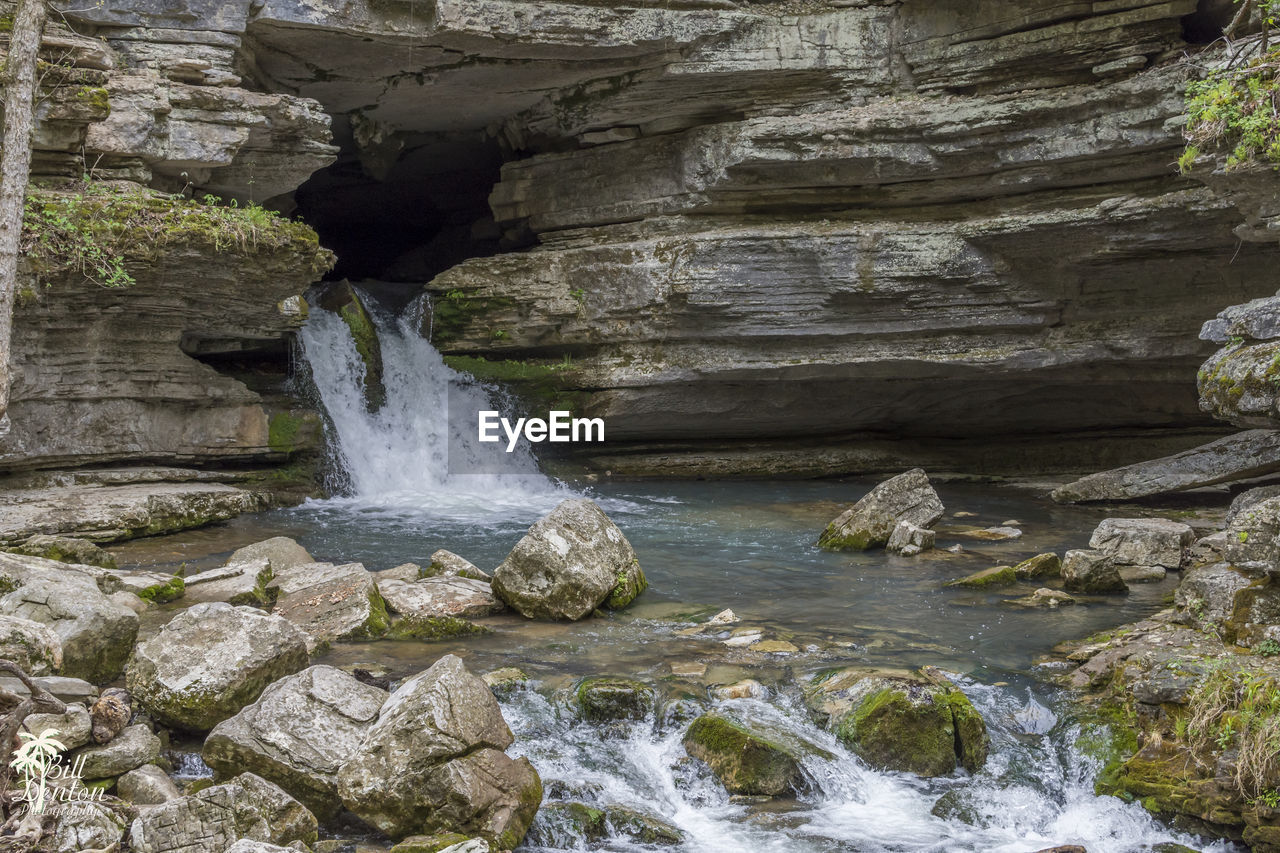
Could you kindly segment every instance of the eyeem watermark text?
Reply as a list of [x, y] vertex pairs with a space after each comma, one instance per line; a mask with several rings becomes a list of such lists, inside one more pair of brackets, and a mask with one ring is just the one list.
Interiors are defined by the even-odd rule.
[[600, 418], [573, 418], [570, 411], [555, 410], [550, 412], [547, 420], [539, 418], [519, 418], [514, 425], [497, 411], [483, 410], [478, 412], [478, 439], [482, 442], [498, 442], [502, 440], [499, 430], [506, 435], [506, 453], [512, 453], [522, 435], [528, 442], [537, 443], [545, 441], [556, 443], [579, 442], [604, 442], [604, 421]]

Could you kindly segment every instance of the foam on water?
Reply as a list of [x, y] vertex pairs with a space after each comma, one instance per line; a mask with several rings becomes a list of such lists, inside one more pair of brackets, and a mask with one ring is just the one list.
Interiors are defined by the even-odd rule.
[[316, 511], [356, 512], [390, 521], [432, 517], [464, 522], [513, 517], [532, 519], [544, 514], [572, 493], [540, 472], [534, 459], [524, 447], [511, 454], [508, 471], [498, 474], [461, 474], [478, 458], [477, 437], [458, 419], [448, 418], [450, 382], [455, 382], [455, 393], [469, 397], [477, 408], [496, 409], [490, 388], [470, 382], [445, 364], [442, 357], [417, 331], [421, 302], [396, 319], [373, 312], [382, 353], [386, 402], [377, 412], [366, 411], [363, 383], [363, 365], [346, 324], [335, 312], [313, 310], [299, 336], [314, 382], [332, 424], [336, 460], [349, 479], [349, 494], [310, 505]]
[[[774, 851], [790, 853], [1028, 853], [1059, 844], [1078, 844], [1093, 852], [1138, 853], [1168, 842], [1186, 844], [1206, 853], [1223, 853], [1237, 848], [1222, 842], [1208, 844], [1160, 825], [1139, 805], [1093, 794], [1093, 782], [1099, 767], [1073, 747], [1080, 728], [1064, 724], [1045, 735], [1022, 735], [1012, 717], [1022, 701], [1015, 689], [963, 685], [991, 727], [992, 755], [985, 769], [972, 778], [961, 771], [936, 781], [872, 770], [811, 721], [798, 703], [784, 696], [721, 702], [718, 709], [806, 740], [830, 754], [830, 758], [811, 756], [803, 765], [811, 787], [790, 810], [733, 801], [701, 765], [687, 760], [681, 743], [685, 725], [662, 726], [653, 721], [634, 724], [621, 735], [575, 720], [571, 712], [530, 689], [506, 699], [503, 710], [517, 737], [511, 753], [528, 756], [541, 773], [550, 800], [558, 798], [600, 806], [620, 804], [652, 814], [681, 829], [687, 840], [673, 850], [703, 853]], [[585, 842], [549, 818], [540, 817], [522, 851], [588, 849]], [[653, 849], [617, 835], [589, 849], [635, 852]], [[947, 792], [966, 812], [966, 819], [934, 815], [935, 803]]]

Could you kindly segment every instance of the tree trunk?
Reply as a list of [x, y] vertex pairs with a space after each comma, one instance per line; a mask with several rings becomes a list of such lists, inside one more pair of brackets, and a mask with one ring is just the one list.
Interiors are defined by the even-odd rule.
[[8, 408], [11, 380], [11, 344], [14, 301], [17, 291], [17, 272], [25, 193], [29, 179], [38, 54], [47, 13], [45, 0], [18, 0], [13, 20], [8, 57], [3, 70], [4, 98], [4, 129], [0, 152], [0, 436], [8, 430]]

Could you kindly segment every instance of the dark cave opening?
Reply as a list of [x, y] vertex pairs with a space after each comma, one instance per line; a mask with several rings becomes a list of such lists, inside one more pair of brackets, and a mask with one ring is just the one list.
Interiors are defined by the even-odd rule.
[[1196, 45], [1207, 45], [1220, 38], [1239, 8], [1237, 0], [1199, 0], [1196, 11], [1182, 18], [1183, 36], [1188, 43]]
[[336, 252], [338, 261], [326, 280], [374, 280], [420, 284], [467, 258], [490, 255], [512, 246], [494, 222], [488, 203], [488, 195], [498, 180], [503, 158], [497, 142], [481, 132], [394, 134], [382, 140], [358, 142], [349, 121], [336, 117], [333, 134], [341, 149], [337, 162], [313, 175], [295, 194], [298, 214], [317, 231], [322, 244]]

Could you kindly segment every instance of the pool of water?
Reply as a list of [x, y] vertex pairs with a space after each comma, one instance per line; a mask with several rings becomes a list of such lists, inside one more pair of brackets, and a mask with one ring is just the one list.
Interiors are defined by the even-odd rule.
[[[594, 498], [628, 536], [651, 585], [627, 610], [571, 623], [531, 622], [513, 614], [482, 620], [491, 634], [452, 641], [338, 643], [316, 661], [403, 677], [422, 670], [445, 653], [458, 653], [477, 674], [512, 665], [528, 673], [529, 686], [503, 698], [503, 711], [517, 738], [511, 752], [529, 757], [546, 783], [549, 800], [571, 799], [599, 806], [617, 803], [647, 811], [685, 834], [677, 853], [945, 851], [1027, 853], [1057, 844], [1083, 844], [1092, 853], [1152, 853], [1171, 841], [1222, 852], [1229, 846], [1200, 844], [1159, 825], [1139, 806], [1092, 793], [1098, 767], [1075, 746], [1080, 728], [1065, 697], [1046, 683], [1037, 664], [1056, 644], [1144, 617], [1167, 605], [1178, 578], [1133, 587], [1128, 596], [1083, 597], [1078, 605], [1049, 611], [1011, 606], [1007, 600], [1032, 592], [1034, 584], [981, 592], [943, 586], [948, 580], [1041, 553], [1085, 546], [1099, 520], [1108, 515], [1159, 514], [1148, 508], [1100, 509], [1056, 506], [1038, 489], [936, 478], [948, 514], [937, 524], [938, 549], [910, 559], [883, 552], [829, 553], [813, 544], [826, 524], [870, 489], [876, 481], [608, 483], [575, 489], [543, 477], [531, 456], [515, 454], [501, 473], [463, 475], [448, 462], [478, 458], [474, 438], [444, 415], [453, 393], [489, 408], [489, 391], [457, 376], [418, 333], [422, 303], [400, 318], [375, 312], [385, 365], [386, 405], [370, 413], [363, 396], [364, 367], [340, 319], [315, 310], [301, 336], [315, 384], [330, 417], [332, 450], [349, 495], [235, 520], [229, 524], [114, 548], [122, 564], [194, 571], [221, 564], [232, 549], [276, 534], [294, 537], [321, 561], [359, 561], [375, 573], [408, 561], [423, 565], [442, 547], [492, 571], [535, 520], [575, 493]], [[903, 670], [931, 664], [953, 674], [984, 715], [992, 738], [992, 755], [982, 772], [927, 780], [870, 769], [810, 720], [799, 703], [800, 686], [817, 670], [847, 665]], [[684, 697], [777, 727], [818, 747], [823, 757], [805, 759], [805, 792], [793, 799], [760, 803], [731, 797], [680, 746], [684, 725], [662, 712], [627, 727], [587, 725], [576, 718], [566, 699], [576, 679], [595, 673], [646, 679], [668, 697]], [[521, 850], [645, 850], [617, 833], [591, 843], [556, 823], [547, 810]], [[999, 543], [974, 539], [963, 528], [1015, 526], [1023, 535]], [[748, 698], [720, 699], [719, 688], [748, 679], [758, 682]], [[157, 630], [182, 602], [146, 613], [143, 631]], [[780, 642], [767, 651], [736, 643], [735, 630]], [[707, 618], [727, 607], [740, 621], [708, 630]], [[1221, 508], [1196, 511], [1211, 521]], [[192, 759], [188, 771], [207, 772]]]

